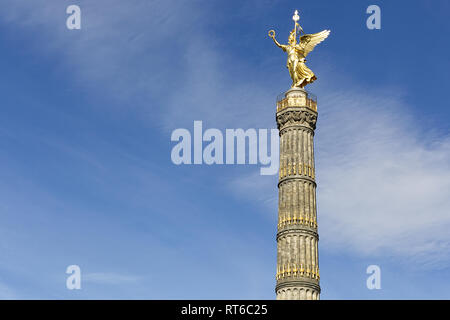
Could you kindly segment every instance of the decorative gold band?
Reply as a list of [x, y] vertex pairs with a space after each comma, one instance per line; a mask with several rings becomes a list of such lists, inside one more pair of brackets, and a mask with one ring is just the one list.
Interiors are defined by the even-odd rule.
[[286, 265], [282, 265], [280, 268], [279, 266], [276, 275], [276, 280], [280, 280], [289, 277], [308, 277], [308, 278], [320, 280], [320, 276], [319, 269], [317, 266], [312, 266], [308, 265], [304, 266], [303, 264], [297, 265], [299, 264], [288, 264]]
[[280, 166], [279, 173], [279, 179], [281, 179], [288, 176], [295, 175], [302, 175], [307, 176], [313, 179], [315, 179], [315, 172], [314, 168], [307, 164], [301, 163], [298, 164], [289, 162], [287, 166]]
[[278, 228], [279, 229], [289, 225], [293, 225], [298, 224], [307, 226], [315, 228], [317, 228], [317, 221], [313, 218], [309, 218], [308, 215], [304, 215], [300, 214], [299, 218], [295, 215], [292, 217], [285, 218], [279, 219]]

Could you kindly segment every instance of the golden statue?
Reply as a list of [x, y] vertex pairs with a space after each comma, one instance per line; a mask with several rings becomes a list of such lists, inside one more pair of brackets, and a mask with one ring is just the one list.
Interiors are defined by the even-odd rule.
[[[293, 17], [295, 25], [289, 36], [287, 45], [280, 44], [275, 38], [275, 30], [270, 30], [268, 34], [273, 40], [275, 44], [288, 54], [287, 63], [287, 67], [293, 82], [292, 83], [292, 87], [298, 87], [302, 88], [308, 84], [316, 80], [317, 78], [313, 72], [305, 65], [306, 57], [314, 48], [318, 44], [327, 38], [331, 30], [324, 30], [318, 33], [312, 34], [305, 34], [298, 23], [299, 17], [297, 9]], [[297, 29], [299, 34], [299, 42], [297, 45]], [[302, 31], [304, 35], [301, 35]]]

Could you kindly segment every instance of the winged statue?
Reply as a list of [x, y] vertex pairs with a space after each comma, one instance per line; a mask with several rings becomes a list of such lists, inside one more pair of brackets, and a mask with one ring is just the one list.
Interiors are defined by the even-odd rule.
[[[298, 87], [302, 88], [316, 80], [317, 78], [313, 72], [305, 65], [306, 57], [315, 47], [318, 44], [326, 39], [330, 33], [330, 30], [324, 30], [320, 32], [312, 34], [305, 34], [297, 21], [299, 18], [297, 10], [293, 18], [295, 23], [294, 28], [291, 32], [288, 39], [288, 44], [284, 45], [279, 43], [275, 38], [275, 30], [270, 30], [268, 34], [273, 40], [275, 44], [288, 54], [287, 65], [292, 81], [292, 87]], [[297, 32], [298, 30], [299, 40], [297, 44]]]

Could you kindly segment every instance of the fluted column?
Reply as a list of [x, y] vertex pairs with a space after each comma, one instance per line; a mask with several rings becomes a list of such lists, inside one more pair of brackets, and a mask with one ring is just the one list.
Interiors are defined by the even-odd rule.
[[298, 88], [293, 88], [286, 92], [283, 98], [277, 102], [276, 120], [280, 135], [279, 198], [277, 244], [277, 257], [276, 290], [277, 298], [282, 300], [289, 299], [314, 300], [319, 299], [320, 291], [319, 278], [317, 217], [316, 206], [316, 190], [313, 140], [317, 117], [317, 108], [315, 100], [305, 90]]

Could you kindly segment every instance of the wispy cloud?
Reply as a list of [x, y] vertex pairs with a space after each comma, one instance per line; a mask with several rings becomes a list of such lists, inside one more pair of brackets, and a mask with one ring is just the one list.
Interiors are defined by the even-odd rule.
[[[0, 15], [0, 22], [14, 26], [15, 30], [35, 34], [38, 27], [40, 37], [29, 44], [35, 52], [43, 56], [59, 55], [64, 63], [57, 65], [67, 71], [67, 78], [83, 87], [94, 88], [98, 94], [104, 94], [127, 108], [140, 109], [154, 125], [163, 126], [166, 131], [191, 124], [193, 120], [209, 121], [216, 127], [271, 127], [272, 108], [266, 103], [274, 101], [273, 89], [263, 86], [264, 78], [262, 68], [249, 70], [245, 62], [229, 55], [213, 33], [201, 22], [208, 19], [209, 13], [207, 9], [194, 3], [183, 3], [172, 1], [136, 1], [126, 8], [121, 1], [111, 1], [81, 2], [82, 18], [82, 30], [67, 30], [65, 26], [65, 3], [58, 1], [37, 1], [31, 3], [27, 1], [8, 1]], [[141, 13], [151, 11], [151, 18]], [[254, 117], [255, 112], [262, 116]]]
[[424, 264], [433, 263], [448, 263], [448, 255], [450, 248], [450, 236], [447, 231], [450, 225], [450, 138], [431, 134], [422, 127], [420, 121], [409, 117], [408, 106], [390, 92], [357, 93], [335, 90], [334, 94], [325, 96], [322, 105], [323, 114], [317, 138], [317, 151], [318, 201], [322, 238], [326, 246], [344, 248], [356, 251], [361, 254], [390, 254], [413, 259]]
[[239, 198], [249, 199], [255, 203], [266, 215], [266, 218], [270, 220], [271, 223], [276, 224], [277, 219], [278, 187], [277, 189], [278, 175], [261, 175], [259, 170], [256, 166], [251, 174], [247, 172], [227, 179], [226, 184], [228, 188], [228, 192]]
[[[448, 231], [450, 224], [450, 139], [426, 131], [418, 121], [408, 116], [410, 108], [390, 89], [375, 92], [357, 90], [348, 83], [344, 88], [331, 88], [320, 96], [319, 119], [316, 137], [316, 159], [318, 190], [318, 210], [321, 245], [334, 250], [343, 250], [363, 256], [375, 255], [416, 262], [419, 267], [433, 268], [447, 266], [449, 262], [450, 238]], [[243, 195], [258, 203], [263, 198], [274, 201], [268, 207], [270, 214], [276, 206], [277, 199], [267, 195], [275, 195], [270, 179], [256, 175], [236, 178], [230, 184], [232, 190], [247, 190]]]
[[186, 125], [192, 125], [193, 120], [202, 120], [215, 127], [230, 128], [241, 127], [246, 128], [275, 127], [272, 123], [272, 103], [275, 99], [270, 89], [263, 85], [256, 72], [250, 74], [243, 72], [235, 75], [230, 71], [228, 65], [232, 64], [236, 67], [246, 68], [243, 61], [233, 60], [220, 52], [220, 48], [215, 48], [213, 44], [208, 44], [206, 37], [199, 36], [188, 44], [184, 58], [185, 67], [184, 80], [172, 93], [165, 111], [162, 115], [166, 127], [171, 129]]
[[[188, 37], [180, 36], [180, 30], [186, 33], [197, 34], [191, 31], [198, 27], [198, 17], [203, 11], [201, 6], [173, 1], [134, 1], [132, 5], [126, 5], [121, 1], [81, 1], [77, 4], [81, 7], [82, 17], [81, 30], [67, 30], [65, 22], [67, 17], [66, 8], [71, 2], [38, 0], [33, 2], [20, 0], [6, 1], [3, 5], [4, 10], [0, 11], [0, 23], [24, 34], [33, 35], [27, 45], [40, 57], [59, 57], [53, 67], [67, 71], [65, 78], [89, 90], [93, 88], [99, 93], [109, 97], [114, 101], [119, 101], [128, 108], [150, 108], [154, 112], [163, 109], [165, 91], [169, 93], [174, 83], [174, 76], [167, 71], [173, 68], [179, 54], [176, 48], [183, 49], [189, 41]], [[170, 41], [170, 49], [166, 44]]]

